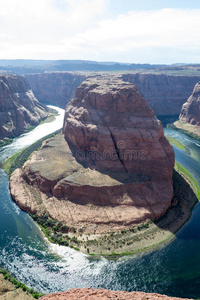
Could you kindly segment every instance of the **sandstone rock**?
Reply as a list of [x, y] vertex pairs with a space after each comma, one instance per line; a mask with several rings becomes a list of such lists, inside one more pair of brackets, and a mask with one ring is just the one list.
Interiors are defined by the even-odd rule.
[[42, 148], [27, 161], [21, 170], [15, 170], [10, 179], [10, 187], [12, 197], [22, 209], [29, 212], [41, 214], [47, 213], [52, 218], [60, 221], [78, 230], [83, 227], [86, 234], [91, 233], [91, 228], [100, 233], [120, 230], [153, 219], [157, 219], [164, 214], [170, 205], [173, 194], [172, 176], [174, 163], [174, 150], [164, 136], [161, 122], [156, 118], [146, 102], [140, 95], [133, 84], [123, 82], [119, 77], [96, 76], [86, 80], [77, 90], [75, 98], [67, 105], [63, 129], [64, 139], [60, 134], [44, 143]]
[[187, 99], [192, 92], [194, 85], [200, 80], [200, 76], [176, 76], [160, 74], [138, 74], [126, 74], [122, 75], [123, 80], [136, 84], [139, 91], [142, 95], [147, 101], [149, 105], [153, 110], [156, 116], [179, 115], [183, 104]]
[[25, 76], [29, 83], [33, 92], [37, 98], [41, 102], [45, 102], [56, 105], [62, 108], [65, 108], [67, 103], [74, 97], [76, 89], [87, 76], [77, 73], [63, 72], [47, 72], [42, 74], [31, 74]]
[[128, 300], [158, 300], [156, 299], [165, 300], [177, 300], [182, 298], [171, 297], [154, 293], [135, 292], [115, 291], [102, 289], [84, 288], [82, 289], [71, 289], [65, 292], [55, 293], [47, 295], [42, 297], [41, 300], [73, 300], [81, 299], [86, 300], [94, 300], [98, 299], [105, 300], [109, 299]]
[[179, 119], [184, 122], [191, 123], [189, 124], [200, 126], [200, 82], [195, 85], [195, 86], [191, 96], [190, 96], [186, 102], [186, 103], [183, 104], [182, 109], [180, 114]]
[[[122, 74], [121, 76], [124, 81], [136, 84], [139, 91], [146, 100], [157, 116], [179, 115], [183, 104], [192, 92], [194, 85], [200, 80], [200, 76], [176, 76], [160, 74], [130, 74]], [[65, 108], [66, 104], [74, 97], [77, 87], [89, 76], [73, 72], [48, 72], [41, 74], [35, 74], [25, 75], [30, 84], [31, 88], [39, 101], [51, 103], [59, 106]]]
[[76, 95], [67, 106], [66, 109], [63, 131], [65, 139], [73, 145], [77, 150], [75, 154], [77, 159], [81, 160], [81, 155], [90, 168], [94, 168], [100, 171], [124, 172], [129, 173], [133, 176], [134, 180], [142, 179], [148, 181], [163, 179], [171, 181], [174, 163], [174, 153], [172, 147], [164, 136], [162, 125], [160, 121], [155, 117], [152, 110], [148, 105], [146, 101], [142, 98], [133, 84], [127, 83], [118, 78], [109, 78], [100, 76], [88, 79], [77, 89]]
[[37, 125], [41, 119], [45, 118], [48, 114], [48, 110], [41, 104], [37, 100], [31, 90], [26, 80], [22, 76], [16, 75], [0, 75], [0, 139], [7, 137], [12, 137], [20, 134], [27, 128], [31, 125]]
[[24, 291], [20, 288], [15, 288], [17, 287], [8, 280], [4, 279], [4, 278], [3, 274], [0, 274], [0, 300], [29, 300], [34, 299], [31, 295]]

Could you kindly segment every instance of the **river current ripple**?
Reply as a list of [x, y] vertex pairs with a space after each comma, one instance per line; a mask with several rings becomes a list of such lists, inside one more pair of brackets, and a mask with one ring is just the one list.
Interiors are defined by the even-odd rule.
[[[48, 293], [58, 291], [62, 291], [72, 288], [92, 287], [96, 288], [100, 287], [115, 290], [155, 292], [172, 296], [194, 298], [200, 297], [200, 206], [198, 203], [193, 210], [192, 217], [182, 228], [177, 234], [174, 240], [157, 250], [143, 254], [132, 256], [122, 258], [118, 260], [109, 260], [103, 257], [96, 258], [85, 255], [70, 248], [49, 243], [44, 237], [36, 223], [24, 212], [20, 210], [12, 200], [9, 191], [9, 184], [7, 176], [2, 168], [0, 170], [0, 264], [28, 286], [33, 288], [41, 292]], [[0, 153], [0, 162], [2, 162], [7, 158], [41, 138], [62, 127], [63, 123], [64, 110], [56, 108], [60, 114], [53, 123], [47, 123], [39, 126], [29, 133], [25, 134], [14, 140], [12, 144], [1, 148]], [[192, 151], [187, 153], [175, 147], [176, 160], [184, 166], [188, 168], [195, 178], [199, 181], [200, 169], [200, 143], [193, 139], [173, 130], [165, 129], [165, 133], [179, 140]]]

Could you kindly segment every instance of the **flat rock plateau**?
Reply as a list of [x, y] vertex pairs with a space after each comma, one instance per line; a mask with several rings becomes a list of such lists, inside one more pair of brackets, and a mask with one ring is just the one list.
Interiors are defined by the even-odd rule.
[[174, 165], [174, 152], [172, 147], [165, 137], [161, 123], [154, 115], [152, 110], [138, 92], [137, 88], [132, 83], [126, 83], [116, 76], [94, 76], [83, 82], [77, 90], [75, 96], [66, 107], [63, 131], [63, 135], [59, 134], [52, 138], [45, 141], [39, 151], [33, 154], [21, 169], [17, 169], [11, 176], [10, 181], [11, 196], [23, 210], [41, 216], [45, 214], [58, 221], [68, 226], [70, 232], [78, 234], [87, 239], [88, 235], [118, 232], [145, 222], [159, 219], [167, 210], [170, 206], [173, 195], [173, 186], [172, 177]]

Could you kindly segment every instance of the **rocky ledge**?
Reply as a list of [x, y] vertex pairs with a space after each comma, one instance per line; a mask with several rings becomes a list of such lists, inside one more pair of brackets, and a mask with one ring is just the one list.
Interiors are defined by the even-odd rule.
[[96, 233], [114, 232], [127, 228], [131, 228], [139, 223], [146, 222], [152, 219], [159, 219], [170, 206], [173, 193], [172, 175], [174, 164], [174, 152], [172, 147], [164, 136], [161, 122], [156, 118], [146, 102], [140, 95], [133, 84], [126, 83], [119, 79], [99, 76], [91, 78], [84, 82], [77, 90], [75, 98], [67, 105], [63, 130], [64, 137], [60, 134], [46, 141], [38, 152], [33, 154], [21, 169], [17, 169], [10, 178], [10, 187], [12, 196], [19, 206], [26, 211], [40, 215], [46, 214], [71, 228], [76, 232], [85, 234]]
[[184, 298], [169, 297], [165, 295], [162, 295], [154, 293], [135, 292], [115, 291], [102, 289], [84, 288], [82, 289], [72, 289], [65, 292], [55, 293], [42, 297], [41, 300], [55, 300], [53, 299], [62, 300], [77, 300], [75, 299], [92, 300], [101, 299], [105, 300], [109, 299], [124, 300], [156, 300], [174, 300], [183, 299]]
[[44, 106], [38, 102], [31, 90], [29, 85], [25, 79], [21, 76], [17, 75], [12, 75], [0, 75], [0, 139], [4, 139], [6, 137], [10, 138], [20, 134], [31, 125], [38, 125], [41, 119], [47, 118], [48, 113], [48, 109]]

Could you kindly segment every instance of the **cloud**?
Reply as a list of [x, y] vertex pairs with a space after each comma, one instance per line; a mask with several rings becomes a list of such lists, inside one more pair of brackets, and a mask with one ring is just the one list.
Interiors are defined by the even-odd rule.
[[[32, 1], [22, 0], [0, 0], [1, 9], [0, 12], [0, 58], [25, 58], [58, 59], [80, 59], [121, 61], [128, 62], [156, 62], [160, 63], [179, 62], [180, 57], [186, 62], [200, 59], [200, 40], [198, 39], [200, 24], [200, 9], [166, 9], [147, 11], [130, 11], [125, 14], [121, 14], [114, 18], [108, 18], [111, 14], [106, 9], [112, 1], [106, 0], [37, 0]], [[180, 50], [182, 55], [177, 55]]]
[[90, 29], [82, 33], [68, 39], [64, 40], [66, 44], [83, 47], [84, 45], [87, 47], [95, 47], [105, 51], [118, 52], [130, 50], [134, 48], [153, 47], [178, 47], [176, 46], [196, 47], [200, 47], [200, 41], [198, 38], [198, 34], [200, 23], [200, 10], [188, 10], [164, 9], [159, 11], [139, 12], [130, 12], [126, 15], [121, 15], [117, 18], [113, 20], [107, 20], [100, 22], [96, 28]]

